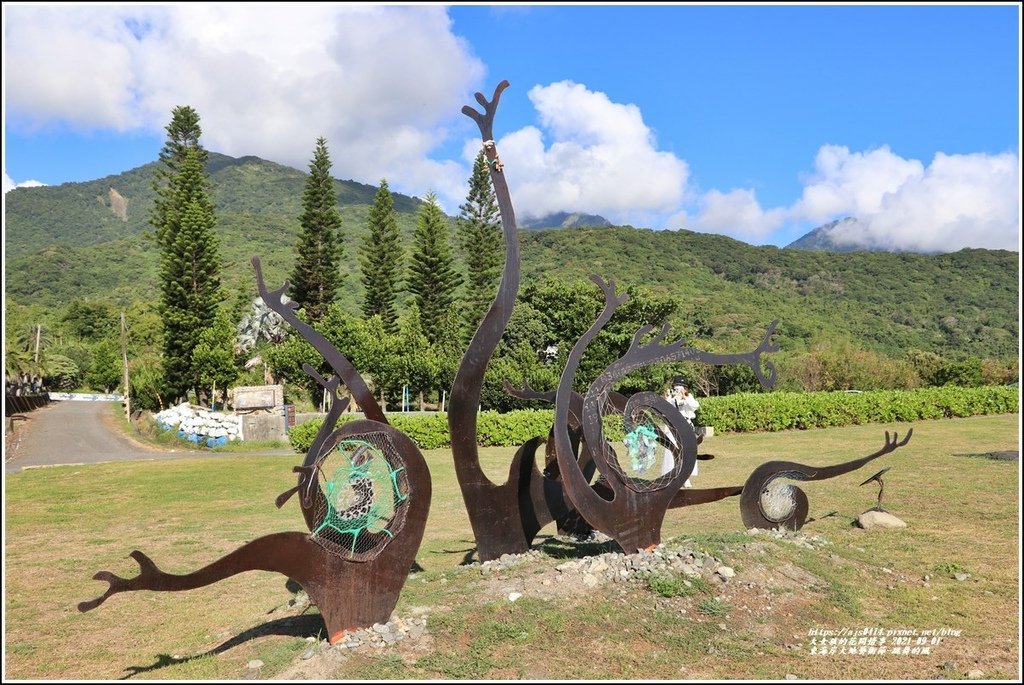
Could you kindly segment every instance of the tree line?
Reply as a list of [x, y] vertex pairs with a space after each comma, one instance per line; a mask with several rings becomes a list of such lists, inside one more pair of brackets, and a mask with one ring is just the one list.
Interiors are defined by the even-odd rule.
[[[396, 406], [410, 390], [418, 407], [440, 406], [466, 344], [493, 298], [504, 258], [498, 210], [482, 152], [475, 160], [466, 201], [452, 226], [431, 192], [419, 207], [409, 250], [403, 248], [392, 196], [385, 179], [381, 179], [360, 241], [346, 250], [345, 230], [330, 172], [331, 162], [326, 139], [317, 138], [304, 188], [288, 296], [296, 302], [300, 315], [343, 351], [374, 385], [381, 401]], [[156, 409], [184, 400], [221, 405], [227, 387], [284, 381], [289, 402], [321, 405], [320, 389], [301, 369], [302, 362], [320, 364], [319, 356], [257, 298], [228, 298], [221, 283], [222, 260], [198, 113], [190, 107], [174, 108], [152, 187], [156, 197], [149, 220], [159, 253], [159, 303], [154, 307], [138, 301], [127, 310], [132, 407]], [[481, 401], [485, 408], [509, 410], [525, 406], [505, 393], [501, 381], [526, 382], [537, 391], [554, 389], [567, 352], [596, 316], [602, 303], [595, 287], [583, 279], [544, 277], [533, 280], [522, 289], [510, 324], [489, 368]], [[777, 355], [781, 390], [888, 389], [952, 383], [967, 385], [1002, 383], [1018, 378], [1016, 363], [987, 359], [943, 359], [934, 353], [912, 350], [899, 360], [862, 348], [845, 338], [813, 340], [801, 350]], [[111, 390], [122, 384], [120, 340], [108, 334], [112, 308], [106, 303], [73, 299], [52, 331], [36, 324], [33, 336], [22, 311], [8, 318], [8, 378], [43, 378], [53, 387]], [[708, 332], [699, 311], [682, 307], [678, 299], [633, 286], [630, 300], [589, 349], [577, 379], [586, 385], [625, 349], [639, 326], [670, 321], [676, 332], [699, 340]], [[622, 392], [657, 389], [671, 377], [685, 374], [702, 395], [713, 395], [759, 389], [749, 369], [678, 364], [638, 371], [621, 382]], [[357, 263], [363, 298], [357, 310], [343, 308], [337, 297], [346, 271], [339, 266], [344, 259]]]

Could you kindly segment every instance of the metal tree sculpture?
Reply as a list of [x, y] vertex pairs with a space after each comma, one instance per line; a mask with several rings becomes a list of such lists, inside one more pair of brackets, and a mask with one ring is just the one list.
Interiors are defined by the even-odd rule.
[[467, 347], [453, 383], [448, 410], [449, 429], [456, 472], [477, 545], [480, 561], [495, 559], [506, 553], [525, 553], [539, 530], [553, 521], [564, 522], [572, 513], [572, 507], [565, 497], [560, 480], [543, 474], [536, 464], [537, 449], [543, 439], [539, 436], [522, 445], [513, 458], [506, 481], [501, 486], [491, 482], [480, 466], [477, 442], [477, 415], [485, 370], [510, 320], [520, 281], [520, 254], [515, 217], [504, 172], [493, 138], [493, 121], [501, 93], [509, 86], [508, 81], [503, 81], [497, 86], [490, 102], [479, 92], [474, 96], [483, 108], [482, 113], [469, 106], [463, 107], [462, 112], [474, 120], [479, 128], [501, 219], [506, 258], [500, 282], [494, 300]]
[[[740, 501], [741, 517], [745, 528], [782, 528], [798, 530], [806, 523], [809, 508], [806, 494], [797, 486], [772, 482], [781, 478], [805, 481], [823, 480], [851, 472], [882, 456], [906, 445], [912, 437], [913, 429], [909, 429], [904, 439], [898, 442], [898, 435], [894, 433], [891, 440], [887, 430], [885, 434], [885, 445], [875, 453], [852, 461], [827, 467], [817, 467], [786, 461], [772, 461], [761, 465], [752, 472], [744, 485]], [[883, 474], [884, 470], [864, 483], [869, 482]]]
[[[542, 437], [533, 438], [520, 448], [510, 463], [508, 479], [501, 485], [492, 483], [480, 467], [477, 440], [477, 414], [485, 370], [509, 322], [519, 286], [520, 272], [520, 254], [515, 217], [504, 172], [493, 138], [493, 120], [500, 96], [509, 83], [502, 80], [489, 102], [480, 92], [474, 95], [485, 111], [480, 112], [466, 105], [462, 111], [476, 122], [479, 127], [501, 218], [506, 254], [504, 269], [494, 300], [464, 354], [452, 388], [448, 419], [455, 468], [481, 560], [496, 559], [503, 554], [525, 552], [538, 532], [548, 523], [557, 522], [560, 531], [585, 532], [592, 527], [567, 495], [562, 472], [565, 468], [556, 456], [554, 434], [548, 435], [547, 460], [543, 473], [537, 466], [537, 453]], [[599, 500], [613, 499], [614, 493], [602, 474], [591, 486], [590, 481], [599, 467], [589, 451], [578, 451], [583, 432], [583, 397], [569, 390], [566, 413], [566, 426], [571, 454], [580, 456], [575, 472]], [[681, 490], [677, 486], [669, 499], [669, 506], [674, 507], [705, 503], [740, 494], [741, 486], [713, 489]], [[525, 385], [521, 390], [505, 383], [506, 390], [520, 399], [544, 399], [554, 403], [555, 393], [537, 393]], [[604, 399], [622, 409], [628, 404], [626, 398], [609, 390]], [[667, 439], [662, 435], [661, 444], [668, 445]], [[692, 459], [686, 474], [692, 469]]]
[[[93, 579], [109, 582], [110, 588], [98, 598], [77, 605], [83, 613], [98, 606], [115, 593], [138, 590], [173, 591], [196, 589], [248, 570], [276, 571], [300, 583], [320, 611], [333, 644], [347, 631], [388, 620], [415, 559], [423, 534], [431, 498], [430, 472], [419, 450], [408, 437], [391, 427], [362, 379], [345, 357], [319, 333], [295, 315], [296, 302], [281, 303], [289, 283], [270, 293], [265, 286], [258, 257], [252, 259], [262, 300], [288, 322], [325, 358], [334, 372], [327, 380], [306, 363], [302, 368], [331, 394], [334, 401], [302, 464], [294, 468], [299, 483], [276, 499], [279, 509], [296, 492], [309, 533], [285, 532], [260, 537], [195, 572], [180, 575], [163, 572], [140, 550], [130, 554], [140, 565], [140, 575], [126, 580], [107, 571], [98, 572]], [[343, 382], [366, 417], [333, 430], [348, 401], [336, 394]]]
[[571, 437], [569, 413], [573, 383], [584, 351], [628, 296], [616, 296], [614, 282], [607, 283], [598, 276], [591, 276], [604, 293], [605, 305], [597, 320], [575, 345], [567, 360], [556, 395], [554, 436], [559, 469], [566, 492], [577, 511], [595, 528], [615, 539], [626, 553], [646, 549], [659, 543], [662, 522], [668, 507], [700, 503], [736, 494], [735, 488], [719, 488], [693, 497], [679, 496], [683, 484], [692, 472], [696, 459], [697, 439], [692, 426], [662, 396], [652, 392], [642, 392], [629, 397], [623, 412], [625, 429], [629, 435], [642, 428], [641, 417], [652, 414], [662, 417], [656, 428], [648, 428], [652, 444], [672, 445], [674, 459], [670, 470], [653, 479], [640, 478], [627, 474], [606, 437], [603, 418], [608, 408], [612, 384], [640, 366], [673, 361], [694, 361], [717, 365], [747, 364], [763, 385], [770, 388], [777, 374], [771, 361], [766, 363], [768, 375], [762, 369], [762, 354], [778, 351], [778, 346], [769, 341], [778, 322], [772, 322], [759, 346], [751, 352], [742, 354], [719, 354], [702, 352], [684, 345], [682, 340], [663, 344], [670, 328], [666, 323], [648, 343], [640, 343], [654, 328], [648, 325], [637, 331], [627, 353], [599, 375], [585, 395], [582, 410], [583, 448], [596, 464], [611, 492], [611, 497], [603, 497], [591, 487], [580, 468], [585, 457], [575, 455]]

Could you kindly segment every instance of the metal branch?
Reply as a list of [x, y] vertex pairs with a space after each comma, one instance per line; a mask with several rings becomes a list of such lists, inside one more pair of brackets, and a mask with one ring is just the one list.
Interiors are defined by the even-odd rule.
[[479, 92], [475, 93], [475, 98], [485, 110], [482, 114], [469, 105], [464, 106], [461, 111], [476, 122], [480, 130], [483, 140], [488, 141], [493, 139], [493, 121], [497, 108], [501, 93], [510, 85], [507, 80], [503, 80], [496, 86], [492, 100], [488, 101], [483, 94]]
[[283, 303], [281, 297], [288, 289], [287, 281], [280, 289], [269, 291], [264, 281], [259, 257], [254, 256], [251, 261], [256, 274], [258, 290], [265, 303], [298, 331], [300, 335], [322, 355], [336, 374], [347, 387], [366, 418], [384, 423], [388, 423], [383, 411], [377, 403], [365, 382], [348, 359], [321, 334], [308, 324], [300, 320], [295, 312], [298, 304], [294, 302]]

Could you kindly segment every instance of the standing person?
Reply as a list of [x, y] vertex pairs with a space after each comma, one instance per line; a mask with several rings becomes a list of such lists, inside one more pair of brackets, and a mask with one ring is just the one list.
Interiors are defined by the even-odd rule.
[[[696, 416], [696, 412], [699, 408], [699, 402], [690, 394], [687, 381], [683, 378], [677, 378], [674, 382], [672, 388], [666, 392], [665, 399], [677, 409], [692, 427]], [[662, 474], [668, 473], [675, 466], [672, 451], [667, 447], [663, 457]], [[695, 461], [691, 477], [698, 475], [698, 463]], [[689, 478], [685, 481], [683, 488], [692, 488], [692, 484]], [[670, 440], [674, 443], [670, 435]]]

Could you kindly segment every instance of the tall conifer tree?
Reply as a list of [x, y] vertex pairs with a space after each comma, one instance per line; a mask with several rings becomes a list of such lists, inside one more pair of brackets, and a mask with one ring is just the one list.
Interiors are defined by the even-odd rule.
[[190, 107], [182, 106], [172, 110], [172, 122], [167, 126], [168, 138], [160, 154], [161, 166], [153, 183], [158, 196], [149, 222], [153, 225], [160, 252], [160, 312], [164, 327], [164, 369], [166, 398], [175, 400], [186, 396], [189, 390], [200, 391], [200, 379], [193, 360], [193, 352], [204, 330], [213, 325], [216, 310], [223, 297], [220, 285], [220, 264], [218, 240], [214, 232], [216, 218], [209, 192], [205, 166], [208, 155], [198, 142], [201, 134], [198, 114]]
[[300, 233], [295, 247], [296, 261], [290, 280], [291, 284], [290, 295], [303, 308], [312, 323], [323, 319], [329, 305], [334, 301], [341, 282], [340, 261], [343, 255], [343, 247], [341, 239], [341, 217], [337, 207], [337, 197], [330, 171], [331, 165], [325, 139], [321, 136], [317, 141], [303, 195], [303, 210], [300, 216]]
[[460, 216], [458, 222], [460, 243], [467, 268], [466, 306], [463, 310], [466, 336], [471, 336], [485, 315], [494, 296], [503, 265], [502, 232], [498, 207], [484, 153], [480, 151], [475, 161], [466, 203], [460, 206]]
[[432, 191], [418, 212], [412, 253], [409, 267], [408, 288], [414, 296], [420, 315], [424, 335], [433, 343], [437, 343], [444, 335], [444, 321], [456, 299], [456, 291], [462, 280], [454, 268], [447, 218], [438, 204], [436, 196]]
[[381, 179], [381, 184], [369, 213], [368, 224], [369, 232], [364, 237], [360, 247], [361, 277], [365, 290], [362, 312], [367, 317], [380, 315], [386, 330], [394, 335], [398, 331], [396, 303], [402, 259], [399, 230], [392, 197], [385, 179]]

